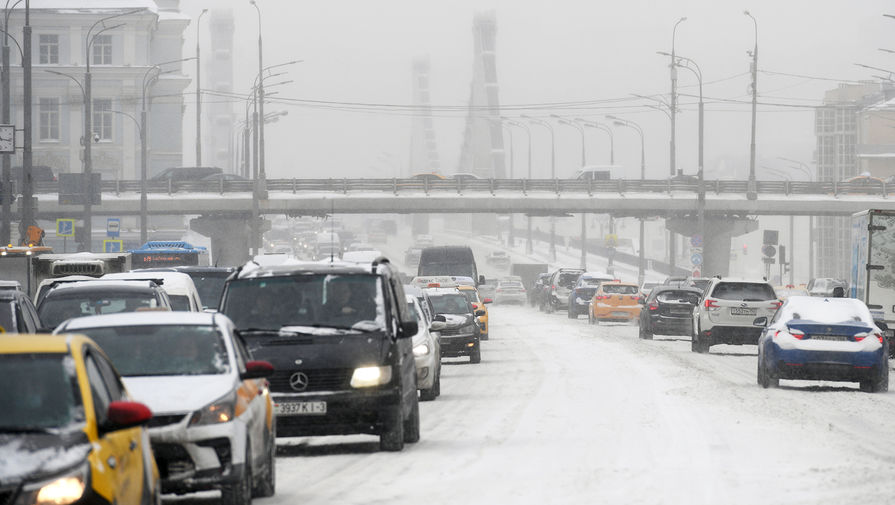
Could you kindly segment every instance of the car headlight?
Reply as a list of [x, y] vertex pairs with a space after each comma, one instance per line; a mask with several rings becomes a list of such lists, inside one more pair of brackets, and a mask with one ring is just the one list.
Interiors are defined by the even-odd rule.
[[191, 417], [189, 422], [189, 426], [213, 425], [213, 424], [229, 422], [234, 418], [235, 408], [237, 397], [235, 392], [231, 392], [206, 406], [194, 412]]
[[427, 343], [423, 343], [418, 345], [413, 348], [413, 354], [416, 356], [424, 356], [429, 354], [430, 349]]
[[86, 462], [68, 474], [49, 481], [45, 481], [26, 486], [23, 490], [24, 503], [39, 505], [67, 505], [73, 503], [82, 498], [86, 489], [89, 472], [89, 466]]
[[350, 382], [351, 387], [358, 388], [371, 387], [389, 383], [391, 379], [392, 371], [390, 366], [382, 366], [380, 367], [364, 367], [355, 369]]

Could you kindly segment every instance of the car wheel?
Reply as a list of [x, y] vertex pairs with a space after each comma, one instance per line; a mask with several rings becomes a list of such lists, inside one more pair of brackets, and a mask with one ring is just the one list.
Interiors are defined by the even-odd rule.
[[470, 355], [470, 363], [473, 364], [477, 364], [481, 362], [481, 354], [479, 345], [476, 345], [476, 346], [473, 351]]
[[710, 344], [706, 341], [708, 337], [701, 331], [697, 331], [691, 338], [691, 351], [699, 353], [709, 353]]
[[570, 305], [568, 308], [567, 313], [567, 317], [570, 319], [577, 319], [577, 313], [576, 313], [574, 308]]
[[402, 406], [400, 403], [394, 407], [386, 420], [385, 431], [380, 434], [380, 450], [386, 451], [397, 452], [403, 450], [405, 437], [404, 432], [404, 422], [402, 412]]
[[252, 503], [252, 463], [250, 445], [247, 443], [243, 475], [239, 481], [225, 485], [221, 489], [221, 501], [222, 505], [247, 505]]
[[767, 369], [763, 364], [762, 360], [759, 358], [757, 368], [757, 381], [760, 386], [766, 389], [768, 388], [775, 387], [775, 388], [779, 386], [779, 378], [773, 377]]
[[404, 422], [403, 434], [405, 443], [415, 443], [419, 441], [420, 437], [420, 424], [419, 405], [418, 400], [414, 398], [410, 416]]
[[889, 368], [887, 363], [882, 369], [878, 376], [871, 380], [867, 381], [863, 381], [859, 384], [862, 391], [874, 393], [879, 392], [884, 392], [888, 391], [889, 373]]
[[639, 337], [642, 339], [652, 339], [653, 337], [652, 333], [645, 329], [642, 324], [639, 327]]
[[589, 311], [588, 314], [588, 323], [592, 325], [595, 324], [595, 320], [593, 316], [592, 312]]
[[438, 371], [434, 381], [432, 387], [428, 389], [421, 389], [419, 397], [421, 401], [433, 401], [440, 393], [440, 371]]
[[258, 497], [269, 497], [274, 496], [276, 487], [276, 439], [275, 432], [271, 432], [267, 434], [267, 452], [263, 477], [257, 482], [253, 491], [253, 496]]

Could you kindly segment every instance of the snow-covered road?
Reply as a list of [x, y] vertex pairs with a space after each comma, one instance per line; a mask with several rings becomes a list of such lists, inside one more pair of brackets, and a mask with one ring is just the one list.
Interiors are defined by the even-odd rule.
[[463, 359], [444, 365], [441, 398], [421, 404], [422, 440], [399, 453], [378, 452], [377, 438], [364, 436], [280, 439], [277, 495], [256, 504], [464, 504], [525, 503], [592, 504], [597, 503], [654, 504], [895, 503], [895, 437], [891, 426], [895, 417], [895, 393], [862, 394], [854, 384], [782, 382], [781, 389], [762, 390], [755, 382], [755, 346], [717, 346], [707, 356], [691, 353], [687, 337], [639, 341], [635, 326], [614, 325], [589, 326], [584, 318], [572, 322], [562, 313], [546, 315], [526, 307], [493, 306], [491, 339], [483, 343], [482, 364], [469, 366]]

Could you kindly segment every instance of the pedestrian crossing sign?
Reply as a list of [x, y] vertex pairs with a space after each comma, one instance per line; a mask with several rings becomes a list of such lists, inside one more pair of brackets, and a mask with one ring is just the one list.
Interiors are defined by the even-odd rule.
[[104, 239], [103, 242], [103, 253], [116, 253], [123, 252], [123, 240], [117, 239]]

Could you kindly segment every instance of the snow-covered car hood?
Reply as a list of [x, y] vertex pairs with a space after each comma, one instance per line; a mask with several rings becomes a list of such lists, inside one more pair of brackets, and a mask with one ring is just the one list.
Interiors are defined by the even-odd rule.
[[0, 433], [0, 483], [7, 485], [24, 480], [35, 481], [58, 473], [85, 461], [91, 447], [83, 430], [79, 429], [63, 433]]
[[458, 328], [467, 325], [473, 321], [474, 316], [470, 315], [462, 314], [441, 314], [445, 317], [446, 323], [446, 328]]
[[187, 376], [189, 375], [169, 376], [127, 377], [123, 378], [126, 387], [135, 401], [145, 403], [155, 415], [189, 412], [197, 410], [220, 398], [233, 389], [234, 380], [233, 374], [224, 374]]

